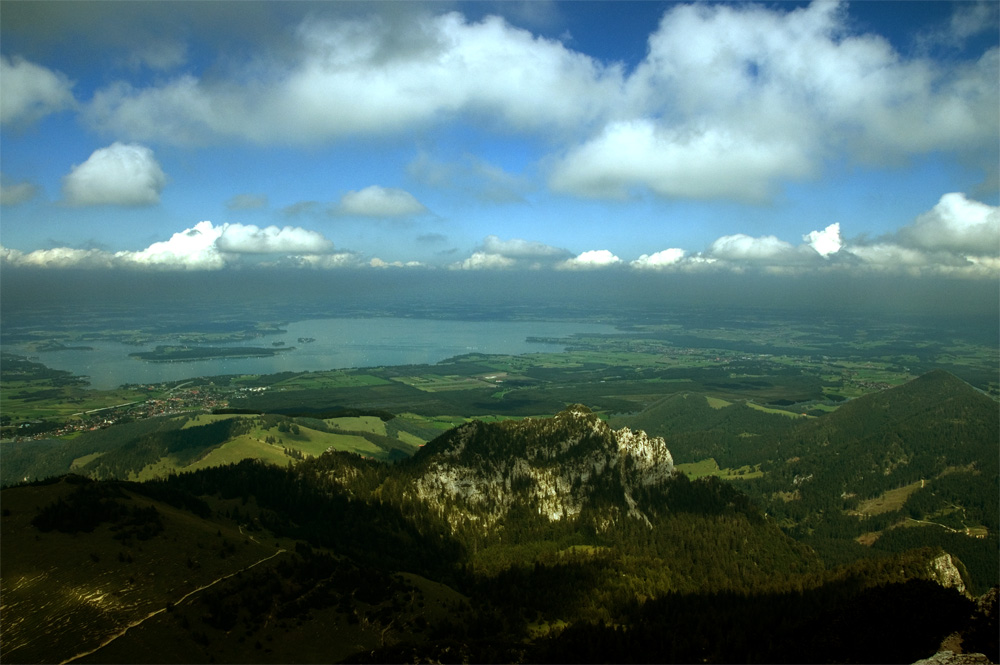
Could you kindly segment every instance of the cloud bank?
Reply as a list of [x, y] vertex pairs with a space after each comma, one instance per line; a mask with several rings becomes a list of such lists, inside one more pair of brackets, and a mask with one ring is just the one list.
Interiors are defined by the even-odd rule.
[[[544, 163], [551, 190], [583, 198], [623, 199], [642, 191], [664, 198], [717, 199], [757, 202], [769, 200], [783, 182], [819, 177], [828, 161], [845, 155], [852, 162], [884, 166], [912, 156], [948, 150], [995, 172], [1000, 134], [1000, 49], [992, 48], [974, 62], [900, 53], [881, 35], [860, 33], [841, 3], [820, 1], [793, 9], [750, 4], [671, 4], [648, 39], [646, 55], [632, 70], [577, 52], [562, 42], [534, 35], [494, 15], [475, 22], [456, 12], [431, 15], [415, 10], [408, 21], [392, 20], [387, 14], [337, 20], [311, 15], [296, 26], [292, 43], [244, 64], [230, 59], [209, 78], [188, 72], [140, 86], [118, 80], [98, 90], [83, 108], [84, 122], [97, 131], [135, 141], [190, 145], [242, 142], [257, 145], [311, 145], [353, 138], [396, 136], [459, 121], [546, 139], [553, 149]], [[516, 178], [481, 162], [478, 175], [457, 177], [454, 165], [424, 161], [411, 165], [416, 178], [474, 189], [484, 199], [516, 201], [523, 188]], [[17, 99], [40, 99], [44, 110], [68, 103], [66, 83], [50, 72], [47, 94], [23, 92]], [[982, 9], [955, 10], [948, 38], [962, 40], [975, 33]]]
[[540, 242], [516, 238], [503, 240], [494, 234], [485, 238], [481, 246], [469, 257], [450, 266], [452, 269], [473, 270], [524, 269], [534, 270], [554, 267], [573, 255], [568, 250], [551, 246]]
[[[627, 269], [664, 272], [751, 271], [789, 275], [846, 271], [997, 279], [1000, 275], [1000, 208], [972, 200], [961, 193], [944, 194], [935, 206], [892, 234], [875, 240], [842, 238], [840, 222], [803, 234], [801, 243], [796, 245], [772, 235], [756, 236], [740, 233], [721, 236], [699, 253], [673, 247], [648, 253], [628, 262], [607, 249], [588, 250], [575, 255], [569, 250], [522, 238], [503, 239], [491, 234], [468, 257], [446, 266], [454, 270], [582, 270]], [[319, 268], [370, 267], [430, 267], [416, 261], [386, 261], [376, 257], [365, 259], [354, 252], [336, 251], [333, 242], [317, 231], [292, 226], [260, 228], [254, 225], [232, 224], [214, 225], [206, 220], [142, 250], [115, 252], [60, 248], [25, 253], [6, 247], [0, 253], [0, 263], [7, 266], [64, 267], [153, 268], [210, 270], [233, 266], [293, 266]]]
[[[838, 271], [855, 271], [997, 279], [1000, 275], [1000, 208], [972, 200], [961, 193], [944, 194], [935, 206], [889, 236], [873, 240], [842, 238], [840, 222], [802, 235], [802, 243], [796, 245], [772, 235], [756, 236], [740, 233], [721, 236], [699, 253], [673, 247], [644, 254], [628, 262], [607, 249], [589, 250], [575, 255], [569, 250], [522, 238], [503, 239], [491, 234], [469, 256], [446, 267], [456, 270], [581, 270], [626, 269], [667, 272], [756, 271], [789, 275]], [[7, 247], [0, 254], [0, 263], [6, 266], [156, 268], [209, 270], [239, 265], [294, 266], [319, 268], [368, 267], [428, 267], [417, 261], [385, 261], [374, 256], [366, 260], [353, 252], [336, 251], [333, 242], [317, 231], [292, 226], [260, 228], [254, 225], [226, 224], [216, 226], [207, 220], [140, 251], [109, 252], [61, 248], [24, 253]]]
[[58, 248], [24, 253], [14, 249], [2, 248], [0, 262], [8, 266], [47, 268], [100, 268], [186, 270], [219, 270], [227, 267], [254, 266], [342, 267], [359, 265], [359, 258], [351, 252], [336, 252], [333, 243], [318, 232], [297, 227], [258, 227], [253, 225], [231, 224], [214, 225], [211, 221], [202, 221], [190, 228], [174, 234], [167, 240], [154, 243], [143, 250], [110, 252], [69, 248]]

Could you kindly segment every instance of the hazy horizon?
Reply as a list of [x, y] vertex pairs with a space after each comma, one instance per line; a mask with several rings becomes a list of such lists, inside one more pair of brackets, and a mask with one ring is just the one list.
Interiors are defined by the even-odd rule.
[[193, 312], [217, 302], [246, 307], [251, 318], [254, 305], [325, 308], [343, 306], [348, 312], [362, 309], [410, 315], [421, 308], [469, 308], [488, 318], [492, 308], [501, 319], [513, 311], [536, 311], [535, 317], [566, 317], [560, 306], [602, 313], [627, 312], [630, 317], [647, 309], [652, 318], [672, 307], [795, 312], [818, 314], [969, 316], [990, 320], [1000, 329], [1000, 283], [990, 280], [829, 275], [792, 278], [780, 275], [740, 274], [689, 275], [679, 274], [637, 274], [628, 272], [568, 273], [525, 271], [473, 273], [428, 270], [401, 272], [346, 270], [320, 272], [292, 270], [254, 270], [184, 273], [137, 273], [118, 271], [16, 269], [8, 267], [0, 270], [0, 305], [6, 318], [43, 309], [74, 306], [79, 308], [172, 305], [190, 306]]

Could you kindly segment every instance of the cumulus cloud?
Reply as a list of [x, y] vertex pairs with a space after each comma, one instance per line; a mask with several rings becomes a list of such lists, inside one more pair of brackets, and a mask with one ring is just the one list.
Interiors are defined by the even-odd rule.
[[591, 250], [584, 252], [557, 265], [556, 268], [564, 270], [580, 270], [599, 269], [606, 268], [618, 265], [622, 263], [621, 259], [608, 250]]
[[553, 164], [548, 183], [554, 191], [590, 198], [626, 199], [633, 188], [642, 187], [664, 197], [677, 197], [701, 199], [730, 198], [753, 202], [763, 201], [770, 197], [774, 182], [781, 178], [799, 178], [809, 175], [814, 168], [799, 146], [781, 137], [762, 138], [721, 128], [680, 131], [658, 127], [652, 120], [640, 119], [609, 124], [597, 137], [572, 150]]
[[166, 183], [166, 177], [150, 148], [137, 144], [125, 144], [116, 141], [111, 146], [95, 150], [83, 164], [73, 166], [70, 173], [64, 177], [62, 186], [65, 203], [77, 206], [100, 205], [142, 206], [158, 203], [161, 192]]
[[[628, 73], [620, 63], [606, 63], [491, 16], [475, 22], [456, 12], [432, 15], [416, 10], [403, 22], [388, 15], [334, 20], [311, 15], [294, 30], [294, 43], [214, 71], [212, 78], [186, 73], [138, 87], [119, 80], [95, 92], [83, 115], [93, 129], [132, 140], [187, 144], [241, 141], [256, 144], [312, 144], [349, 137], [399, 135], [462, 118], [507, 132], [531, 133], [551, 141], [548, 183], [555, 191], [583, 197], [625, 198], [638, 189], [669, 198], [768, 200], [788, 180], [818, 177], [829, 160], [846, 154], [848, 160], [883, 164], [934, 151], [948, 151], [986, 167], [997, 164], [1000, 126], [1000, 49], [990, 48], [978, 58], [938, 60], [897, 51], [885, 37], [859, 32], [842, 3], [818, 1], [805, 7], [696, 3], [670, 5], [648, 40], [646, 57]], [[468, 189], [483, 200], [518, 201], [526, 189], [522, 178], [485, 163], [468, 163], [465, 176], [455, 165], [417, 159], [410, 172], [422, 182]], [[975, 33], [984, 15], [996, 15], [988, 3], [956, 10], [949, 33], [963, 38]], [[157, 62], [176, 62], [180, 54], [166, 49]]]
[[34, 198], [38, 192], [38, 188], [33, 184], [27, 181], [15, 182], [11, 182], [0, 172], [0, 205], [16, 205]]
[[683, 249], [677, 248], [669, 248], [650, 255], [644, 254], [630, 263], [631, 267], [642, 270], [661, 270], [679, 265], [685, 257], [686, 253]]
[[754, 262], [780, 262], [795, 253], [795, 248], [789, 243], [781, 240], [774, 236], [751, 237], [745, 234], [735, 234], [721, 237], [712, 243], [708, 253], [716, 258], [737, 262], [747, 261]]
[[885, 237], [870, 243], [861, 242], [845, 245], [841, 252], [853, 258], [859, 267], [870, 270], [918, 275], [931, 274], [976, 278], [1000, 276], [1000, 208], [969, 199], [962, 193], [944, 194], [932, 209], [918, 216], [912, 223]]
[[387, 262], [377, 257], [373, 257], [368, 264], [370, 267], [377, 268], [403, 268], [424, 267], [423, 263], [417, 261], [403, 262], [399, 261]]
[[119, 82], [96, 93], [85, 114], [93, 128], [142, 140], [178, 142], [208, 142], [227, 137], [262, 143], [308, 143], [347, 136], [398, 133], [460, 113], [491, 118], [506, 129], [539, 129], [580, 125], [598, 116], [621, 89], [621, 70], [566, 48], [561, 42], [535, 36], [494, 16], [473, 23], [454, 12], [433, 16], [417, 16], [405, 23], [378, 16], [348, 20], [326, 20], [310, 16], [298, 26], [293, 56], [257, 60], [252, 66], [209, 81], [187, 74], [141, 89]]
[[515, 267], [516, 263], [515, 259], [498, 254], [491, 254], [481, 251], [477, 251], [467, 258], [450, 266], [452, 269], [469, 270], [486, 270], [509, 269]]
[[469, 270], [486, 269], [490, 270], [519, 268], [536, 270], [545, 267], [551, 267], [573, 255], [570, 251], [538, 242], [517, 238], [504, 240], [495, 235], [485, 237], [483, 242], [470, 257], [452, 265], [452, 268]]
[[73, 84], [62, 74], [51, 70], [20, 57], [8, 58], [0, 54], [0, 77], [3, 81], [3, 94], [0, 98], [0, 124], [19, 126], [30, 125], [46, 115], [74, 107], [76, 103], [72, 92]]
[[905, 246], [934, 250], [941, 249], [975, 255], [996, 255], [1000, 249], [1000, 208], [969, 199], [963, 193], [950, 193], [944, 195], [931, 210], [917, 217], [913, 224], [900, 230], [897, 235], [898, 241]]
[[835, 223], [828, 226], [821, 231], [815, 230], [803, 236], [803, 240], [819, 254], [825, 258], [839, 251], [844, 244], [840, 236], [840, 223]]
[[418, 200], [405, 190], [372, 185], [359, 191], [350, 191], [341, 198], [337, 211], [342, 214], [369, 217], [396, 218], [416, 215], [428, 211]]
[[233, 196], [225, 204], [228, 210], [249, 210], [266, 208], [268, 205], [268, 199], [266, 195], [260, 194], [254, 194], [244, 193]]
[[356, 253], [347, 251], [342, 251], [324, 255], [312, 254], [291, 257], [285, 263], [285, 265], [305, 268], [324, 269], [336, 269], [361, 267], [365, 264]]
[[937, 150], [955, 151], [988, 168], [997, 162], [1000, 97], [996, 82], [1000, 72], [1000, 50], [993, 48], [973, 62], [939, 62], [900, 54], [881, 35], [853, 34], [844, 6], [829, 2], [818, 2], [790, 11], [753, 4], [677, 4], [667, 11], [649, 42], [648, 54], [625, 83], [624, 107], [615, 110], [598, 133], [554, 159], [548, 181], [554, 190], [579, 196], [622, 199], [638, 188], [669, 198], [720, 198], [759, 202], [770, 198], [778, 185], [789, 180], [816, 177], [829, 156], [846, 152], [851, 159], [871, 163], [887, 163], [905, 156]]
[[227, 264], [216, 243], [225, 231], [226, 225], [216, 227], [209, 221], [201, 221], [192, 228], [173, 234], [169, 240], [155, 243], [143, 250], [135, 252], [121, 251], [114, 255], [121, 263], [137, 267], [150, 267], [203, 270], [221, 269]]
[[223, 231], [216, 241], [217, 248], [223, 252], [250, 254], [327, 254], [333, 252], [334, 244], [318, 232], [297, 227], [286, 226], [282, 228], [271, 226], [262, 229], [252, 225], [231, 224], [224, 226]]
[[99, 250], [86, 250], [71, 248], [55, 248], [24, 253], [17, 250], [0, 247], [0, 262], [8, 265], [41, 268], [106, 268], [113, 267], [115, 263], [115, 258], [112, 254]]
[[155, 243], [139, 251], [122, 251], [84, 250], [69, 248], [58, 248], [27, 253], [5, 248], [0, 257], [6, 265], [58, 268], [72, 267], [180, 270], [217, 270], [236, 265], [267, 265], [259, 260], [265, 255], [272, 265], [284, 265], [326, 268], [360, 264], [358, 257], [350, 252], [334, 252], [333, 243], [317, 232], [295, 227], [269, 227], [262, 229], [253, 225], [231, 224], [214, 225], [211, 221], [202, 221], [192, 227], [173, 234], [169, 239]]
[[570, 255], [570, 251], [541, 243], [518, 238], [503, 240], [494, 234], [485, 238], [482, 247], [482, 251], [489, 254], [496, 254], [510, 258], [519, 259], [523, 258], [530, 259], [563, 258]]
[[657, 31], [649, 38], [649, 54], [629, 82], [634, 98], [651, 106], [671, 108], [685, 122], [693, 120], [724, 127], [742, 127], [757, 136], [786, 135], [818, 157], [828, 148], [846, 148], [860, 156], [878, 161], [901, 154], [962, 146], [975, 149], [977, 141], [996, 139], [998, 128], [997, 49], [990, 49], [978, 63], [936, 63], [929, 59], [902, 55], [882, 36], [854, 32], [844, 4], [816, 2], [790, 11], [751, 4], [727, 5], [677, 5], [666, 12]]

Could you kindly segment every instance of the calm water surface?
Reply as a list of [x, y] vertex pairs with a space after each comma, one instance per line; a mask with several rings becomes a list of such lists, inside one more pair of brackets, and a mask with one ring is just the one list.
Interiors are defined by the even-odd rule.
[[[146, 346], [126, 345], [114, 342], [85, 342], [94, 349], [86, 351], [67, 350], [29, 354], [48, 367], [90, 377], [93, 388], [108, 389], [127, 383], [151, 383], [205, 376], [233, 374], [266, 374], [287, 371], [303, 371], [415, 364], [432, 364], [454, 356], [468, 353], [515, 354], [562, 350], [561, 346], [527, 341], [527, 337], [567, 337], [577, 333], [613, 333], [612, 325], [563, 322], [492, 322], [379, 318], [375, 319], [326, 319], [302, 321], [288, 324], [285, 333], [239, 343], [228, 343], [223, 346], [270, 347], [273, 342], [284, 342], [284, 347], [296, 347], [272, 357], [260, 358], [212, 359], [187, 362], [151, 363], [128, 357], [130, 353], [153, 350], [158, 344], [171, 344], [169, 340]], [[315, 338], [313, 343], [299, 343], [298, 338]], [[12, 346], [11, 351], [25, 353]]]

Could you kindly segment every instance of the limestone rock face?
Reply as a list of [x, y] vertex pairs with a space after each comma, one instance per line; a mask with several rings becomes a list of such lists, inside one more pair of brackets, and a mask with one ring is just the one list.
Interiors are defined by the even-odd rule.
[[993, 662], [984, 654], [980, 653], [957, 653], [950, 650], [943, 650], [928, 658], [918, 661], [913, 665], [988, 665]]
[[663, 439], [625, 428], [615, 431], [586, 407], [574, 405], [552, 418], [494, 423], [471, 422], [450, 431], [421, 450], [422, 469], [413, 486], [415, 496], [448, 516], [454, 528], [464, 520], [490, 528], [516, 507], [529, 510], [551, 521], [574, 518], [589, 505], [600, 504], [606, 508], [606, 522], [614, 521], [621, 515], [649, 522], [634, 496], [636, 489], [660, 484], [674, 473], [673, 459]]
[[954, 588], [961, 593], [966, 594], [966, 587], [961, 575], [950, 554], [943, 552], [929, 563], [931, 577], [946, 588]]

